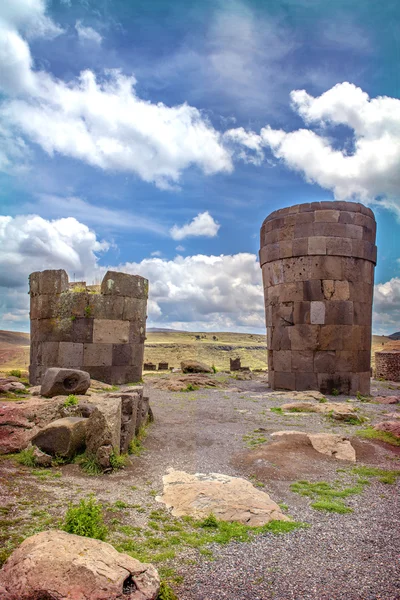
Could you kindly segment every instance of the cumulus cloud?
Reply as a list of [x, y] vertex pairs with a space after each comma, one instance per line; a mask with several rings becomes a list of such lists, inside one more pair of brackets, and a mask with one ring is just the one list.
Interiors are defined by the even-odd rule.
[[374, 300], [374, 333], [385, 334], [390, 334], [400, 330], [400, 278], [396, 277], [387, 282], [375, 285]]
[[83, 26], [80, 20], [78, 20], [75, 25], [76, 30], [79, 38], [82, 42], [92, 42], [96, 44], [101, 44], [102, 40], [102, 37], [97, 31], [90, 27]]
[[175, 240], [181, 240], [187, 237], [197, 237], [201, 236], [208, 237], [216, 237], [220, 226], [209, 213], [207, 210], [206, 212], [198, 214], [190, 223], [186, 224], [181, 227], [174, 225], [170, 230], [171, 237]]
[[[258, 135], [241, 129], [233, 129], [223, 134], [225, 138], [242, 145], [245, 155], [251, 150], [250, 160], [260, 162], [263, 148], [267, 148], [288, 167], [303, 174], [307, 181], [333, 191], [336, 199], [357, 199], [370, 203], [379, 203], [400, 213], [400, 204], [398, 192], [400, 184], [400, 99], [386, 97], [369, 98], [368, 94], [351, 83], [344, 82], [335, 86], [318, 97], [313, 97], [304, 90], [291, 91], [292, 106], [309, 127], [290, 132], [265, 126]], [[339, 125], [346, 126], [353, 132], [348, 141], [350, 147], [337, 148], [339, 140], [333, 137], [334, 127]], [[312, 130], [312, 125], [318, 129], [319, 133]]]
[[22, 136], [38, 145], [51, 156], [57, 153], [78, 159], [103, 170], [133, 172], [144, 180], [166, 189], [179, 183], [182, 171], [195, 164], [206, 174], [233, 170], [230, 153], [223, 145], [221, 135], [197, 108], [185, 104], [169, 107], [162, 103], [153, 103], [139, 98], [135, 90], [136, 80], [134, 76], [126, 76], [118, 70], [108, 70], [99, 78], [90, 70], [82, 72], [78, 78], [67, 83], [44, 71], [36, 71], [28, 43], [22, 32], [32, 26], [38, 32], [42, 22], [42, 33], [46, 31], [44, 24], [52, 23], [45, 14], [45, 4], [39, 0], [17, 0], [22, 16], [18, 17], [1, 2], [0, 7], [0, 62], [3, 67], [0, 76], [0, 88], [8, 97], [0, 107], [0, 123], [7, 123], [15, 135]]

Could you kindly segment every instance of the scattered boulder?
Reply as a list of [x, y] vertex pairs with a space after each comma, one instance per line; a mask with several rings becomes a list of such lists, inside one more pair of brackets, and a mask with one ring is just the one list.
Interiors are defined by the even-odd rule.
[[28, 600], [50, 598], [81, 600], [156, 600], [159, 591], [160, 581], [157, 571], [153, 565], [143, 563], [125, 554], [120, 553], [107, 543], [94, 539], [79, 536], [56, 530], [42, 532], [26, 539], [11, 555], [0, 572], [0, 586], [2, 600]]
[[374, 398], [375, 401], [381, 404], [395, 404], [399, 403], [399, 397], [397, 396], [379, 396]]
[[85, 446], [86, 428], [87, 419], [79, 417], [67, 417], [53, 421], [32, 437], [31, 442], [41, 450], [53, 456], [57, 455], [67, 458], [71, 458], [80, 450]]
[[192, 360], [181, 361], [181, 369], [183, 373], [212, 373], [213, 369], [205, 364], [198, 361]]
[[241, 370], [236, 373], [235, 378], [238, 380], [249, 380], [253, 379], [253, 374], [249, 371], [243, 370]]
[[46, 370], [41, 386], [41, 395], [47, 397], [53, 397], [59, 395], [81, 394], [85, 394], [90, 386], [90, 376], [87, 372], [76, 369], [69, 369], [53, 367]]
[[355, 408], [346, 403], [332, 403], [328, 402], [324, 403], [299, 402], [295, 402], [281, 405], [282, 410], [286, 411], [301, 412], [308, 412], [326, 414], [330, 414], [334, 419], [339, 420], [347, 421], [355, 418], [356, 416]]
[[40, 396], [41, 394], [40, 395], [41, 390], [41, 386], [39, 385], [35, 386], [33, 386], [28, 389], [29, 394], [32, 396]]
[[131, 441], [139, 430], [141, 423], [143, 392], [143, 386], [135, 386], [135, 389], [125, 387], [130, 391], [126, 392], [119, 392], [107, 394], [107, 397], [112, 398], [121, 398], [121, 422], [120, 445], [120, 453], [127, 453]]
[[318, 452], [335, 458], [339, 460], [356, 461], [356, 452], [350, 441], [345, 437], [340, 435], [323, 433], [317, 434], [310, 434], [305, 432], [291, 431], [279, 431], [271, 434], [272, 439], [279, 441], [294, 443], [305, 446], [310, 445]]
[[191, 516], [197, 519], [202, 519], [213, 513], [218, 519], [228, 521], [237, 521], [250, 526], [260, 526], [272, 520], [279, 520], [290, 521], [288, 517], [283, 514], [280, 508], [270, 497], [267, 493], [257, 489], [248, 481], [244, 479], [217, 473], [204, 474], [200, 473], [194, 474], [169, 469], [168, 474], [163, 477], [164, 490], [162, 497], [156, 497], [157, 501], [165, 504], [168, 508], [172, 508], [173, 516]]
[[380, 431], [391, 433], [391, 434], [400, 439], [400, 421], [386, 421], [376, 424], [374, 427], [375, 430]]
[[97, 392], [98, 391], [109, 391], [113, 390], [112, 385], [99, 381], [100, 380], [91, 379], [90, 387], [93, 391]]
[[110, 457], [112, 453], [120, 454], [121, 438], [122, 401], [120, 397], [92, 396], [90, 402], [94, 404], [95, 409], [87, 420], [86, 429], [86, 445], [87, 453], [96, 458], [97, 462], [104, 468], [110, 468]]
[[158, 389], [178, 392], [186, 390], [190, 384], [195, 388], [206, 387], [219, 387], [219, 382], [204, 374], [194, 374], [178, 377], [160, 377], [151, 382], [152, 386]]
[[52, 456], [41, 451], [38, 447], [34, 446], [33, 449], [33, 456], [35, 460], [36, 465], [42, 467], [51, 467], [52, 465]]
[[11, 392], [22, 390], [26, 389], [25, 385], [16, 377], [12, 376], [8, 377], [5, 378], [1, 377], [0, 378], [0, 393]]
[[281, 399], [295, 400], [300, 402], [304, 401], [323, 400], [325, 397], [321, 392], [313, 390], [308, 391], [277, 391], [269, 392], [268, 395], [270, 397]]

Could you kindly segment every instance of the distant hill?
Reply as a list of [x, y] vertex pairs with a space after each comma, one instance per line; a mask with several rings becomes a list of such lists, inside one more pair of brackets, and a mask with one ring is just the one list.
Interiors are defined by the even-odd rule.
[[19, 332], [0, 330], [0, 344], [8, 344], [25, 346], [29, 346], [30, 342], [30, 337], [29, 333]]
[[146, 328], [146, 331], [149, 333], [185, 333], [185, 331], [183, 330], [169, 329], [165, 328], [149, 327], [151, 328]]
[[400, 332], [396, 332], [388, 336], [391, 340], [400, 340]]

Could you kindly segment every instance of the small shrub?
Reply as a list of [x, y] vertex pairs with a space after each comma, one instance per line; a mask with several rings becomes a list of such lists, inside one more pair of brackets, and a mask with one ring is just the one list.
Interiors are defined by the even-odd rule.
[[340, 392], [339, 391], [338, 389], [334, 388], [332, 390], [332, 395], [334, 396], [338, 396]]
[[199, 387], [190, 383], [189, 383], [186, 388], [185, 388], [180, 391], [185, 392], [195, 391], [199, 389]]
[[362, 394], [358, 391], [356, 393], [357, 400], [359, 400], [361, 402], [369, 402], [370, 398], [369, 396], [366, 396]]
[[84, 453], [84, 454], [76, 456], [74, 460], [75, 463], [79, 464], [82, 469], [86, 474], [94, 476], [95, 475], [99, 475], [103, 473], [102, 469], [94, 457]]
[[200, 527], [205, 528], [218, 528], [218, 522], [216, 517], [213, 513], [209, 513], [211, 514], [200, 522]]
[[171, 588], [170, 587], [165, 581], [161, 581], [160, 585], [160, 589], [157, 598], [157, 600], [178, 600], [178, 598]]
[[120, 509], [124, 509], [129, 507], [129, 505], [124, 502], [120, 500], [117, 500], [114, 504], [115, 508]]
[[214, 374], [218, 372], [217, 369], [214, 364], [211, 366], [211, 367], [213, 371]]
[[21, 370], [17, 369], [14, 369], [9, 371], [8, 375], [11, 376], [19, 378], [21, 378], [22, 375]]
[[87, 319], [88, 318], [91, 316], [92, 312], [92, 310], [90, 306], [86, 306], [84, 310], [84, 315]]
[[69, 533], [101, 540], [105, 540], [107, 533], [107, 528], [103, 522], [102, 507], [92, 495], [87, 499], [81, 499], [78, 505], [70, 505], [67, 511], [62, 529]]
[[69, 395], [64, 403], [63, 402], [63, 407], [67, 408], [68, 407], [77, 405], [79, 401], [77, 397], [75, 395], [71, 394], [72, 395]]
[[129, 444], [128, 451], [128, 455], [133, 455], [140, 456], [145, 450], [144, 446], [138, 438], [139, 437], [134, 437]]
[[110, 456], [110, 464], [112, 469], [115, 470], [124, 469], [127, 464], [127, 456], [123, 454], [119, 455], [114, 452], [112, 452]]
[[326, 403], [327, 401], [328, 400], [324, 397], [322, 398], [321, 398], [318, 400], [320, 404], [321, 403]]
[[270, 410], [275, 413], [279, 414], [283, 414], [283, 409], [280, 407], [272, 407]]
[[27, 448], [22, 450], [17, 454], [16, 458], [17, 462], [25, 466], [32, 467], [36, 467], [36, 460], [34, 454], [34, 450], [33, 446], [31, 446]]

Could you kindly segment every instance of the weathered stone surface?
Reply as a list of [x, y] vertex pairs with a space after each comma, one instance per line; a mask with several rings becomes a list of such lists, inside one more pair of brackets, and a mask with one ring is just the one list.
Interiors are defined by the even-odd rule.
[[141, 412], [143, 392], [143, 386], [135, 386], [134, 389], [128, 387], [128, 391], [118, 392], [112, 393], [107, 395], [108, 397], [121, 399], [121, 426], [120, 449], [120, 453], [127, 453], [130, 443], [134, 437], [136, 432], [138, 432], [141, 424]]
[[[92, 396], [89, 403], [94, 404], [95, 409], [88, 419], [86, 427], [86, 443], [87, 453], [95, 457], [100, 463], [100, 456], [104, 460], [102, 447], [111, 447], [115, 454], [120, 454], [121, 438], [122, 402], [120, 397], [115, 398], [111, 397], [97, 396]], [[107, 467], [110, 466], [108, 461]]]
[[117, 552], [112, 546], [102, 541], [70, 534], [56, 529], [42, 532], [26, 539], [12, 554], [0, 572], [0, 584], [8, 595], [2, 596], [2, 600], [37, 600], [41, 599], [102, 600], [155, 600], [159, 591], [160, 581], [157, 571], [152, 565], [142, 563], [128, 555]]
[[171, 511], [174, 516], [191, 516], [198, 519], [205, 518], [212, 512], [218, 519], [226, 521], [237, 521], [250, 526], [259, 526], [267, 523], [272, 520], [290, 520], [282, 512], [279, 506], [265, 493], [255, 488], [250, 482], [243, 479], [216, 473], [204, 474], [200, 473], [194, 474], [169, 469], [168, 474], [163, 477], [164, 490], [162, 497], [156, 497], [157, 501], [164, 503]]
[[395, 404], [399, 403], [399, 399], [400, 400], [398, 396], [378, 396], [374, 398], [375, 401], [381, 404]]
[[67, 369], [55, 367], [46, 370], [41, 386], [41, 395], [47, 397], [51, 397], [59, 395], [83, 394], [90, 388], [90, 376], [87, 372], [76, 369]]
[[192, 360], [186, 360], [181, 362], [181, 369], [183, 373], [211, 373], [213, 372], [212, 368], [201, 362]]
[[325, 414], [331, 414], [332, 417], [337, 420], [343, 420], [345, 421], [353, 418], [356, 416], [355, 409], [351, 406], [345, 403], [333, 403], [329, 402], [323, 403], [297, 402], [283, 404], [281, 407], [283, 411], [304, 412], [309, 412]]
[[[169, 377], [165, 378], [161, 376], [152, 382], [152, 386], [162, 390], [175, 391], [182, 391], [187, 389], [190, 384], [194, 387], [217, 387], [220, 385], [218, 381], [205, 374], [190, 374], [180, 377]], [[238, 380], [242, 376], [250, 379], [252, 373], [238, 372], [237, 376]]]
[[37, 447], [35, 446], [33, 451], [33, 455], [35, 460], [36, 465], [42, 467], [51, 467], [52, 465], [52, 456], [42, 451]]
[[376, 430], [390, 433], [400, 439], [400, 421], [386, 421], [376, 424], [374, 427]]
[[127, 296], [133, 298], [147, 298], [148, 292], [148, 280], [138, 275], [132, 275], [120, 272], [112, 271], [108, 271], [104, 277], [101, 286], [101, 294], [108, 295]]
[[304, 432], [294, 431], [281, 431], [270, 434], [274, 440], [295, 442], [300, 445], [310, 445], [318, 452], [335, 458], [339, 460], [346, 460], [354, 462], [356, 459], [356, 452], [350, 441], [346, 438], [340, 435], [323, 433], [317, 434], [312, 434]]
[[14, 378], [7, 377], [9, 378], [0, 378], [0, 393], [3, 392], [12, 392], [18, 390], [24, 390], [26, 389], [24, 384], [19, 381], [15, 381]]
[[375, 375], [377, 378], [381, 378], [392, 381], [400, 381], [400, 351], [393, 350], [391, 351], [387, 351], [375, 352]]
[[86, 430], [87, 419], [78, 417], [66, 417], [52, 422], [32, 437], [31, 442], [41, 450], [53, 456], [59, 455], [63, 457], [70, 458], [85, 446]]

